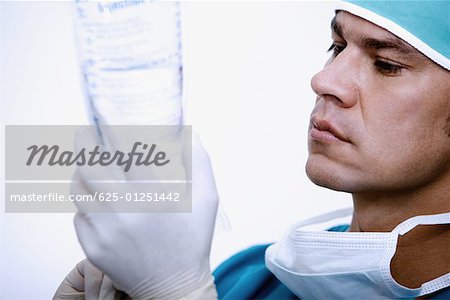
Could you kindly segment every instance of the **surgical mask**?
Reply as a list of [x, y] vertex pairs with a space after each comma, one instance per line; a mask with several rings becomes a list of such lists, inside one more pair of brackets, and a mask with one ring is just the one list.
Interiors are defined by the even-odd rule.
[[316, 217], [294, 225], [280, 241], [272, 245], [266, 250], [265, 259], [267, 268], [284, 284], [295, 294], [302, 299], [385, 299], [414, 298], [440, 290], [450, 285], [450, 272], [430, 281], [423, 283], [421, 287], [412, 289], [398, 284], [391, 275], [390, 262], [395, 253], [399, 235], [404, 235], [418, 225], [450, 224], [450, 213], [412, 217], [403, 222], [390, 232], [330, 232], [326, 231], [316, 232], [302, 230], [306, 226], [325, 222], [338, 218], [350, 215], [353, 209], [344, 209]]

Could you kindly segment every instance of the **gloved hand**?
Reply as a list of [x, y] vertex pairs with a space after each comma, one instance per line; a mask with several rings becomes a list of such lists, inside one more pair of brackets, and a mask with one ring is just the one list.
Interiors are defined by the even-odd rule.
[[[209, 263], [209, 256], [218, 201], [214, 179], [209, 158], [198, 139], [194, 136], [192, 144], [192, 165], [190, 157], [183, 157], [187, 172], [192, 172], [192, 213], [87, 213], [85, 203], [76, 203], [80, 211], [75, 217], [75, 226], [79, 241], [89, 260], [111, 278], [114, 286], [130, 295], [134, 299], [178, 299], [190, 294], [200, 299], [206, 297], [198, 294], [202, 290], [211, 298], [217, 297], [213, 284]], [[94, 194], [98, 188], [92, 179], [114, 179], [132, 178], [134, 174], [121, 174], [108, 168], [99, 168], [95, 173], [80, 169], [77, 176], [80, 184], [73, 185], [72, 194]], [[131, 182], [126, 188], [131, 193], [136, 192]], [[115, 192], [112, 184], [110, 192]], [[124, 193], [123, 186], [119, 192]]]
[[[122, 293], [116, 290], [109, 279], [98, 269], [94, 266], [86, 259], [77, 264], [64, 279], [53, 296], [53, 300], [84, 300], [115, 299]], [[126, 299], [124, 296], [120, 299]]]

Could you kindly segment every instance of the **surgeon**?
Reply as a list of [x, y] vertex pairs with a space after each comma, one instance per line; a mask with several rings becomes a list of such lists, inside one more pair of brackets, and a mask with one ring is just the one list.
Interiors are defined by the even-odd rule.
[[[271, 245], [254, 246], [228, 259], [210, 275], [208, 258], [217, 203], [217, 195], [208, 157], [198, 140], [193, 142], [193, 214], [161, 217], [149, 215], [138, 217], [102, 217], [80, 213], [76, 215], [75, 224], [79, 240], [90, 262], [84, 261], [68, 275], [55, 294], [55, 299], [106, 298], [120, 290], [133, 299], [343, 299], [450, 299], [450, 15], [450, 1], [345, 1], [337, 4], [335, 16], [331, 22], [332, 39], [331, 56], [322, 70], [312, 78], [311, 85], [317, 96], [309, 125], [307, 175], [316, 185], [353, 194], [354, 208], [330, 213], [301, 222], [289, 229], [281, 240]], [[305, 230], [305, 226], [330, 220], [352, 214], [351, 224], [332, 228], [328, 231], [316, 232]], [[93, 194], [92, 186], [85, 190]]]

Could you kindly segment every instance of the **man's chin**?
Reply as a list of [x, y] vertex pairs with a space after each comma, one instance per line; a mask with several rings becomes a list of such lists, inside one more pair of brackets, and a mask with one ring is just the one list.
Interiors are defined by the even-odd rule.
[[315, 184], [322, 187], [337, 191], [343, 192], [347, 192], [352, 193], [353, 189], [348, 181], [344, 176], [335, 170], [328, 164], [327, 165], [315, 163], [308, 159], [305, 167], [308, 178]]
[[351, 192], [351, 191], [335, 182], [321, 178], [312, 177], [308, 175], [309, 179], [315, 184], [318, 186], [322, 187], [336, 191], [343, 192]]

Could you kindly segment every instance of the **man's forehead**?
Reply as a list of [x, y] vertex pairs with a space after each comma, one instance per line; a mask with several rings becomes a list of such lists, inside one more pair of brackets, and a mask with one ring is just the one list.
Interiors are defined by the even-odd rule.
[[337, 11], [335, 16], [331, 22], [331, 27], [332, 31], [342, 37], [349, 38], [361, 39], [363, 37], [370, 37], [376, 39], [396, 39], [399, 43], [403, 43], [408, 46], [412, 48], [413, 47], [404, 42], [399, 38], [385, 29], [362, 18], [354, 15], [350, 13], [343, 11]]

